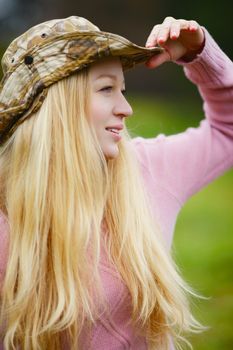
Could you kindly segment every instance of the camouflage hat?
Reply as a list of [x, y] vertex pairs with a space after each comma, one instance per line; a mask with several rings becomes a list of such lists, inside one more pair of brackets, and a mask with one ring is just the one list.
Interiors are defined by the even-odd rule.
[[124, 38], [118, 35], [101, 31], [97, 27], [87, 20], [81, 17], [73, 16], [65, 19], [53, 20], [36, 25], [14, 40], [7, 49], [2, 59], [3, 78], [0, 85], [0, 146], [11, 135], [17, 127], [22, 122], [40, 107], [47, 93], [47, 88], [52, 84], [71, 74], [80, 70], [99, 59], [110, 56], [115, 56], [120, 58], [124, 69], [132, 68], [135, 64], [146, 62], [153, 55], [161, 53], [163, 49], [159, 47], [150, 49], [136, 45]]

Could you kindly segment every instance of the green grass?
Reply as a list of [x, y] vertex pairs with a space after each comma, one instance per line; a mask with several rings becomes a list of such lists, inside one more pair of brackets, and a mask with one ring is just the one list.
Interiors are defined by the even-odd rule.
[[[185, 279], [197, 291], [209, 299], [195, 301], [194, 312], [197, 318], [204, 324], [211, 328], [201, 334], [194, 336], [191, 340], [195, 350], [233, 350], [233, 204], [233, 171], [230, 170], [191, 198], [186, 204], [179, 215], [176, 226], [173, 248], [175, 258]], [[190, 126], [197, 126], [203, 115], [200, 101], [167, 101], [160, 99], [155, 100], [134, 96], [129, 99], [135, 112], [133, 117], [128, 119], [128, 127], [133, 133], [148, 137], [155, 136], [160, 133], [168, 134], [180, 132]]]

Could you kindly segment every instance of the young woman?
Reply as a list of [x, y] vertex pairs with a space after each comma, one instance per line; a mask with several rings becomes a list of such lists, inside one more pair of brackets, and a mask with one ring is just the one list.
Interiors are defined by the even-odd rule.
[[[116, 35], [103, 32], [83, 18], [71, 17], [66, 19], [50, 21], [32, 28], [9, 46], [2, 60], [4, 74], [0, 94], [0, 195], [1, 212], [0, 221], [1, 322], [2, 349], [102, 349], [160, 349], [171, 349], [184, 341], [186, 333], [199, 331], [202, 326], [192, 317], [187, 296], [194, 294], [181, 278], [168, 253], [177, 214], [187, 199], [205, 185], [231, 167], [233, 163], [233, 65], [205, 29], [194, 21], [178, 20], [168, 16], [162, 24], [154, 27], [147, 41], [147, 48], [141, 48]], [[140, 137], [131, 140], [125, 126], [125, 119], [132, 114], [132, 109], [124, 96], [125, 85], [123, 70], [145, 61], [150, 69], [171, 60], [184, 66], [187, 77], [197, 85], [203, 98], [206, 118], [197, 129], [191, 128], [180, 134], [167, 137], [163, 135], [147, 140]]]

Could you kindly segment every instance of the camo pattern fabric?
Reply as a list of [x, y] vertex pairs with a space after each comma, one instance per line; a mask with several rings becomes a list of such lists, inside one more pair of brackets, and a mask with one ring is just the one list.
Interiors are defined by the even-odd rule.
[[123, 69], [128, 69], [134, 67], [134, 65], [147, 61], [151, 56], [161, 53], [163, 49], [159, 47], [150, 49], [136, 45], [124, 38], [118, 35], [101, 31], [93, 24], [89, 21], [81, 17], [72, 16], [65, 19], [53, 20], [42, 23], [33, 27], [13, 41], [6, 51], [2, 59], [3, 78], [0, 85], [0, 146], [13, 133], [17, 126], [21, 123], [40, 107], [46, 96], [48, 87], [52, 84], [65, 77], [86, 67], [92, 63], [102, 58], [110, 56], [116, 56], [120, 58], [122, 63]]

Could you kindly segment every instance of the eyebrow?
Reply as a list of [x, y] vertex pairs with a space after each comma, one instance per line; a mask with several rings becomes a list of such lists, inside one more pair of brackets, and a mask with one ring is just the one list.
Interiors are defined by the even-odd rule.
[[[111, 79], [116, 81], [117, 79], [116, 75], [112, 74], [108, 73], [110, 74], [104, 74], [106, 73], [102, 74], [99, 74], [101, 75], [97, 76], [95, 80], [103, 78], [111, 78]], [[125, 84], [125, 80], [123, 80], [122, 83]]]

